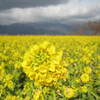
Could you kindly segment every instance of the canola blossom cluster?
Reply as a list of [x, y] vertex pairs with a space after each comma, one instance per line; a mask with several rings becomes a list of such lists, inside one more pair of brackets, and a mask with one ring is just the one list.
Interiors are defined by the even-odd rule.
[[100, 98], [100, 37], [98, 36], [5, 36], [1, 36], [0, 39], [0, 100], [99, 100]]
[[45, 42], [43, 43], [38, 45], [34, 45], [29, 52], [26, 53], [24, 58], [23, 67], [24, 70], [26, 74], [30, 79], [30, 80], [34, 80], [35, 85], [39, 87], [40, 86], [51, 86], [55, 84], [56, 84], [57, 81], [62, 80], [60, 79], [66, 80], [67, 76], [68, 72], [67, 74], [67, 70], [64, 66], [63, 59], [63, 52], [61, 51], [56, 51], [56, 50], [55, 46], [50, 44], [51, 43]]

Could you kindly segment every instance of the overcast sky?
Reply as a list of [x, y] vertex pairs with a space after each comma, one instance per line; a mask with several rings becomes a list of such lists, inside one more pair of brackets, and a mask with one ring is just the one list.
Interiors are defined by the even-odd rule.
[[100, 20], [100, 0], [0, 0], [0, 25], [8, 25], [16, 23], [31, 23], [48, 22], [54, 22], [55, 20], [55, 23], [58, 22], [64, 23], [68, 21], [75, 22], [79, 21], [84, 22], [90, 20]]

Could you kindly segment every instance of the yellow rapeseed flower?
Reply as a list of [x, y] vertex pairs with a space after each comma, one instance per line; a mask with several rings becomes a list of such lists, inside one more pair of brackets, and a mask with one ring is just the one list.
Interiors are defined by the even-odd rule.
[[44, 100], [44, 98], [41, 90], [35, 90], [34, 94], [33, 95], [33, 99], [31, 100]]
[[14, 83], [11, 81], [6, 81], [6, 86], [9, 88], [13, 88], [14, 87]]
[[81, 92], [86, 93], [88, 92], [88, 88], [85, 86], [83, 86], [80, 88]]
[[9, 88], [13, 88], [14, 86], [14, 84], [12, 80], [13, 76], [14, 75], [8, 74], [7, 74], [4, 79], [5, 85], [6, 86]]
[[87, 83], [88, 82], [90, 78], [88, 74], [87, 73], [83, 73], [85, 74], [82, 74], [80, 78], [82, 79], [80, 80], [84, 83]]
[[88, 74], [90, 74], [92, 71], [93, 70], [89, 67], [84, 67], [84, 72]]
[[71, 98], [75, 96], [75, 90], [73, 88], [65, 87], [64, 90], [64, 94], [66, 98]]

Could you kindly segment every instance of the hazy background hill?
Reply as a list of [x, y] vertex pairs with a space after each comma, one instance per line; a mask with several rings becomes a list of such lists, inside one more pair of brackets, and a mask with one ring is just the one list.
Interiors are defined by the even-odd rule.
[[[80, 25], [81, 24], [75, 24], [77, 25], [73, 24], [68, 25], [70, 24], [66, 25], [68, 24], [53, 23], [37, 23], [31, 24], [33, 23], [30, 23], [26, 24], [18, 24], [4, 25], [0, 25], [0, 35], [16, 35], [21, 34], [19, 35], [27, 34], [40, 35], [38, 34], [46, 35], [44, 34], [56, 35], [60, 35], [71, 34], [69, 35], [74, 34], [79, 34], [78, 32]], [[85, 31], [84, 34], [86, 33]]]

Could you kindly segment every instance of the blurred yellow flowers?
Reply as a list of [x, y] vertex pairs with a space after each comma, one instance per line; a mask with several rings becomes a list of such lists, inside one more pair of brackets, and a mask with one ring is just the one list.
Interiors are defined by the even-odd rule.
[[88, 82], [90, 78], [88, 74], [84, 73], [85, 74], [82, 74], [80, 78], [82, 79], [80, 80], [84, 83], [87, 83]]
[[100, 96], [100, 43], [100, 36], [0, 36], [0, 100], [99, 100]]
[[90, 74], [92, 71], [93, 70], [89, 67], [84, 67], [84, 72], [88, 74]]
[[65, 97], [70, 98], [74, 97], [75, 95], [75, 90], [73, 88], [65, 87], [64, 89], [64, 93]]

